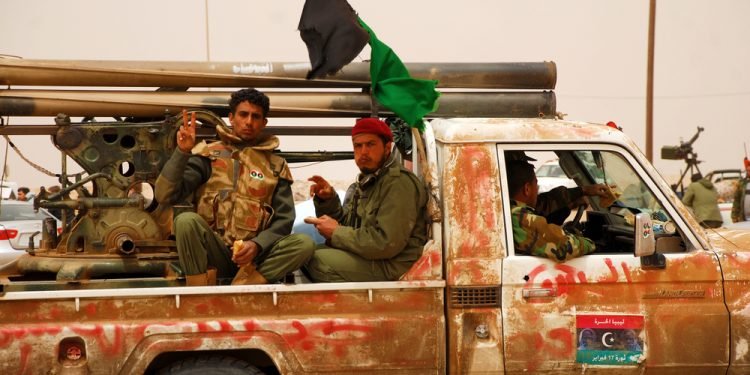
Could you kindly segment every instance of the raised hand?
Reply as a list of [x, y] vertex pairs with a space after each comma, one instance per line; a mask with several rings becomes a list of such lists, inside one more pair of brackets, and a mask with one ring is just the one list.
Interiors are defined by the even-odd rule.
[[314, 183], [310, 186], [310, 196], [316, 196], [320, 199], [327, 200], [331, 198], [336, 194], [333, 188], [322, 176], [315, 175], [307, 180]]
[[195, 145], [196, 133], [195, 129], [196, 123], [196, 113], [192, 112], [190, 119], [190, 121], [188, 121], [187, 111], [183, 109], [182, 114], [182, 120], [183, 118], [182, 126], [178, 129], [177, 136], [177, 143], [178, 147], [181, 151], [185, 153], [189, 153]]

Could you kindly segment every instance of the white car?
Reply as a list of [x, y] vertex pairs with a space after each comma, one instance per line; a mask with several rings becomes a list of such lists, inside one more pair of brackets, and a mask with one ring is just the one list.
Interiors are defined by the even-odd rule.
[[537, 177], [539, 189], [539, 194], [553, 189], [559, 186], [564, 186], [569, 188], [573, 188], [577, 186], [574, 180], [567, 177], [557, 161], [559, 160], [552, 160], [544, 163], [538, 167], [535, 173]]
[[55, 218], [59, 233], [60, 222], [52, 215], [44, 209], [40, 208], [38, 212], [34, 212], [33, 204], [28, 202], [9, 200], [2, 200], [0, 203], [0, 266], [10, 263], [25, 252], [29, 244], [29, 240], [34, 233], [40, 232], [34, 236], [34, 246], [38, 248], [42, 235], [42, 223], [45, 218]]

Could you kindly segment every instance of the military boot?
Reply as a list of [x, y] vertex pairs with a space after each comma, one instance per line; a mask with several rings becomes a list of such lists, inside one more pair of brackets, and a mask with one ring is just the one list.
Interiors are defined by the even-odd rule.
[[206, 273], [199, 274], [193, 275], [186, 275], [186, 286], [209, 286], [216, 285], [216, 268], [209, 268]]

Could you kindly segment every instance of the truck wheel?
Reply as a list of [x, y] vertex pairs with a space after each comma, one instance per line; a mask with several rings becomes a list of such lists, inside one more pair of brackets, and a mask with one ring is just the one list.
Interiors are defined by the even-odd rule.
[[209, 374], [232, 375], [265, 375], [258, 368], [242, 360], [233, 357], [225, 356], [212, 355], [210, 356], [201, 356], [186, 359], [175, 362], [159, 371], [158, 375], [205, 375]]

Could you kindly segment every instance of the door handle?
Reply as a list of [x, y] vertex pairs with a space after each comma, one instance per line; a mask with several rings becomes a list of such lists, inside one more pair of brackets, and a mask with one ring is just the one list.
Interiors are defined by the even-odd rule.
[[524, 288], [522, 291], [522, 298], [549, 298], [557, 296], [557, 292], [556, 288]]

